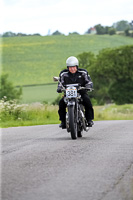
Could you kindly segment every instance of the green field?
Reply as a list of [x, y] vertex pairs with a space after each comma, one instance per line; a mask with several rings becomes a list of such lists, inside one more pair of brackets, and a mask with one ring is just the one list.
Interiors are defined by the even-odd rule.
[[44, 102], [51, 103], [57, 98], [58, 94], [56, 91], [57, 89], [57, 84], [53, 84], [55, 85], [47, 85], [37, 86], [27, 87], [23, 87], [23, 93], [21, 103], [28, 103], [39, 102], [43, 103]]
[[66, 67], [65, 64], [67, 57], [72, 55], [76, 56], [81, 53], [90, 51], [96, 54], [103, 48], [112, 47], [116, 47], [124, 45], [128, 45], [133, 44], [133, 39], [129, 37], [120, 36], [116, 35], [111, 36], [109, 35], [76, 35], [66, 36], [60, 35], [62, 36], [41, 36], [13, 37], [3, 38], [2, 47], [3, 51], [2, 56], [2, 61], [3, 71], [9, 74], [10, 80], [16, 85], [21, 85], [49, 83], [53, 83], [52, 76], [58, 76], [61, 69]]

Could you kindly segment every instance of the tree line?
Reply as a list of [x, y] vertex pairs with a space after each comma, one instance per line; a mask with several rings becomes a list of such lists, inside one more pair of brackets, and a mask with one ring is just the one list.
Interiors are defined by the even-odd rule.
[[39, 33], [31, 34], [20, 33], [16, 33], [9, 31], [4, 33], [0, 36], [5, 37], [15, 37], [28, 36], [41, 36]]
[[[122, 31], [123, 32], [122, 35], [123, 33], [127, 36], [132, 36], [133, 38], [133, 21], [130, 22], [130, 23], [127, 21], [123, 20], [118, 22], [117, 22], [112, 25], [111, 27], [109, 26], [103, 26], [100, 24], [94, 26], [95, 30], [96, 28], [96, 33], [100, 35], [106, 34], [113, 35], [117, 33], [118, 31], [120, 35]], [[90, 33], [91, 29], [90, 27], [87, 32], [88, 33]]]
[[[91, 34], [91, 32], [92, 28], [95, 29], [95, 34], [101, 35], [106, 34], [113, 35], [117, 33], [118, 32], [123, 32], [119, 34], [124, 34], [124, 35], [133, 37], [133, 21], [129, 22], [125, 20], [120, 20], [122, 21], [119, 21], [115, 23], [114, 22], [112, 26], [103, 26], [100, 24], [98, 24], [93, 27], [91, 27], [84, 33], [87, 34]], [[8, 32], [6, 32], [1, 35], [3, 37], [12, 37], [19, 36], [17, 37], [24, 36], [40, 36], [42, 35], [38, 33], [32, 34], [18, 33], [14, 33], [10, 31]], [[57, 30], [50, 35], [64, 35], [64, 34]], [[76, 32], [69, 33], [69, 35], [72, 35], [79, 34], [79, 33], [75, 31]]]

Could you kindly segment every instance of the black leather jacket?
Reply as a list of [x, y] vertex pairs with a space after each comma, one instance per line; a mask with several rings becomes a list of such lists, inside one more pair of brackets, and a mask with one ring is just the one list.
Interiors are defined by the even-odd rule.
[[[60, 80], [60, 81], [62, 84], [64, 86], [68, 84], [73, 84], [78, 83], [83, 87], [89, 88], [93, 88], [93, 82], [91, 80], [90, 76], [88, 74], [87, 70], [78, 68], [76, 73], [72, 74], [73, 73], [70, 73], [68, 69], [66, 69], [60, 72], [59, 76]], [[58, 87], [57, 92], [58, 90], [61, 86], [59, 83]]]

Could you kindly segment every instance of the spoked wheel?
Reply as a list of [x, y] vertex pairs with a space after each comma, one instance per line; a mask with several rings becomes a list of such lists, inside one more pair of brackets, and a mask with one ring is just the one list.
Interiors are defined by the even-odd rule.
[[74, 139], [78, 138], [77, 137], [77, 125], [76, 118], [74, 112], [74, 106], [70, 106], [68, 110], [69, 116], [69, 125], [71, 134], [71, 138]]

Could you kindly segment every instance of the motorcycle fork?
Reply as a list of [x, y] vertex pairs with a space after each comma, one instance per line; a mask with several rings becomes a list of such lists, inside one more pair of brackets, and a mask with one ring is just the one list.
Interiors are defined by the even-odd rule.
[[76, 120], [77, 125], [78, 123], [78, 103], [76, 99], [75, 102], [75, 108]]

